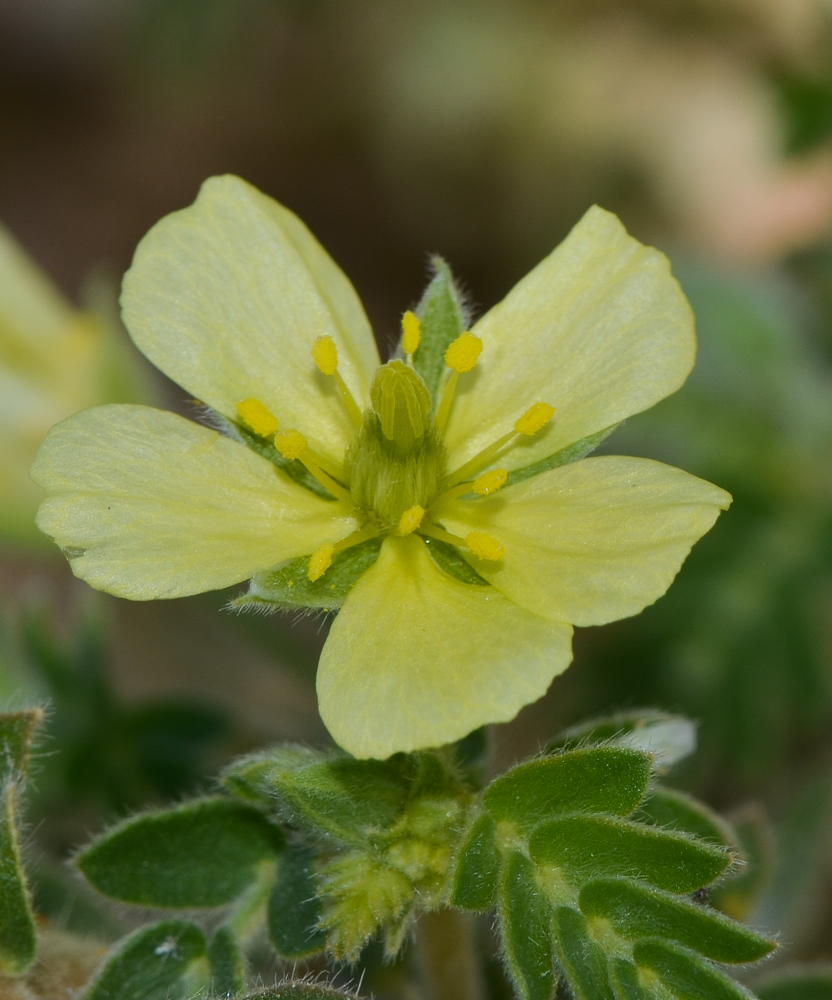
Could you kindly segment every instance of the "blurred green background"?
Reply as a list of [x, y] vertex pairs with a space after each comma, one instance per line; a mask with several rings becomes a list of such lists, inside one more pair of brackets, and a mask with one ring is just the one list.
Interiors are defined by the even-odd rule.
[[559, 242], [593, 201], [618, 213], [634, 235], [667, 251], [695, 309], [701, 346], [696, 369], [683, 391], [616, 431], [604, 450], [662, 458], [731, 490], [735, 504], [695, 550], [669, 594], [637, 618], [577, 634], [575, 663], [544, 700], [492, 735], [494, 768], [536, 750], [559, 728], [612, 708], [648, 705], [688, 714], [700, 723], [700, 751], [675, 780], [728, 812], [757, 801], [771, 818], [779, 862], [748, 918], [783, 932], [789, 958], [832, 956], [832, 212], [832, 11], [824, 0], [400, 0], [3, 0], [0, 4], [0, 220], [10, 233], [0, 243], [0, 695], [7, 705], [50, 705], [30, 806], [30, 855], [41, 911], [57, 924], [109, 935], [119, 920], [100, 913], [65, 874], [64, 857], [101, 824], [145, 803], [170, 800], [204, 787], [229, 756], [273, 740], [327, 740], [314, 703], [314, 668], [328, 626], [325, 619], [237, 616], [222, 611], [230, 594], [134, 605], [90, 592], [31, 526], [38, 494], [25, 473], [49, 425], [78, 408], [107, 400], [157, 401], [189, 415], [186, 395], [145, 366], [119, 326], [114, 300], [136, 242], [161, 215], [190, 203], [206, 175], [238, 173], [300, 214], [353, 280], [385, 352], [397, 337], [399, 318], [421, 295], [430, 251], [448, 258], [479, 314]]

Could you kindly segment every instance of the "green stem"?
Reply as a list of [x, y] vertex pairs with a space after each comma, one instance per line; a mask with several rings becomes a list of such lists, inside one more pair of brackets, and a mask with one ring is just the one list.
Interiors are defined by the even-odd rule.
[[422, 1000], [483, 1000], [484, 990], [480, 957], [476, 946], [474, 925], [471, 916], [448, 908], [425, 914], [417, 921], [416, 928], [417, 962], [420, 976]]

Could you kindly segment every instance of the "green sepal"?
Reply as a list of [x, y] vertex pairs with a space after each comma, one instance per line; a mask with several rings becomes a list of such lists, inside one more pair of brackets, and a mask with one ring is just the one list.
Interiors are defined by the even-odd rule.
[[466, 911], [483, 912], [491, 908], [494, 903], [499, 880], [501, 863], [497, 845], [496, 823], [490, 814], [484, 812], [475, 821], [466, 834], [455, 861], [449, 903]]
[[556, 986], [556, 978], [550, 940], [551, 907], [545, 894], [537, 883], [534, 865], [521, 852], [512, 852], [506, 860], [500, 881], [499, 904], [499, 923], [504, 959], [521, 1000], [551, 1000]]
[[637, 965], [654, 973], [678, 1000], [753, 1000], [753, 995], [743, 987], [688, 949], [656, 939], [646, 939], [636, 943], [633, 953]]
[[469, 318], [449, 266], [440, 256], [431, 256], [432, 277], [415, 311], [421, 323], [420, 343], [413, 357], [414, 367], [426, 384], [435, 405], [438, 405], [439, 389], [446, 370], [444, 355], [450, 344], [464, 332]]
[[578, 911], [570, 907], [562, 906], [555, 909], [552, 921], [552, 934], [555, 953], [576, 1000], [614, 1000], [608, 981], [606, 957], [603, 950], [591, 935], [586, 918]]
[[670, 833], [629, 821], [603, 816], [571, 816], [543, 824], [535, 829], [529, 841], [530, 856], [538, 865], [557, 866], [566, 878], [579, 886], [588, 880], [616, 876], [636, 876], [654, 886], [675, 893], [690, 892], [709, 884], [722, 873], [732, 859], [725, 851], [695, 841], [684, 835]]
[[276, 880], [269, 897], [267, 923], [270, 940], [279, 956], [289, 960], [302, 959], [321, 952], [326, 947], [326, 935], [318, 926], [321, 916], [321, 907], [317, 892], [314, 869], [314, 854], [302, 845], [292, 845], [281, 857]]
[[568, 729], [547, 747], [547, 752], [560, 749], [572, 749], [589, 744], [610, 744], [634, 748], [653, 754], [657, 768], [667, 769], [694, 752], [696, 748], [696, 726], [690, 720], [659, 711], [642, 709], [619, 713], [595, 719]]
[[181, 920], [168, 920], [141, 928], [118, 943], [105, 958], [78, 1000], [184, 1000], [193, 996], [207, 984], [210, 975], [206, 954], [206, 943], [202, 930], [192, 923]]
[[289, 821], [330, 835], [346, 843], [364, 844], [369, 831], [390, 827], [403, 811], [410, 787], [411, 759], [400, 754], [386, 761], [353, 759], [337, 751], [321, 752], [302, 747], [285, 746], [237, 762], [225, 772], [223, 780], [230, 789], [239, 793], [244, 787], [246, 795], [262, 795]]
[[245, 967], [243, 955], [235, 934], [229, 926], [221, 926], [216, 931], [208, 946], [207, 953], [210, 967], [211, 995], [219, 998], [234, 997], [241, 993], [245, 985]]
[[432, 538], [423, 538], [424, 542], [429, 553], [435, 563], [442, 571], [464, 583], [482, 586], [491, 586], [463, 557], [455, 547], [443, 541]]
[[752, 913], [757, 902], [769, 883], [775, 866], [774, 843], [773, 832], [762, 810], [753, 805], [732, 817], [732, 824], [739, 847], [739, 855], [742, 865], [719, 885], [715, 887], [711, 895], [711, 901], [713, 905], [735, 919], [744, 920]]
[[612, 960], [609, 967], [609, 977], [615, 1000], [659, 1000], [656, 993], [647, 987], [642, 980], [637, 966], [629, 960], [620, 957]]
[[588, 918], [601, 917], [609, 921], [617, 933], [626, 939], [635, 941], [643, 937], [661, 937], [695, 949], [703, 955], [718, 962], [738, 964], [757, 961], [772, 952], [777, 942], [756, 933], [715, 911], [664, 892], [624, 879], [604, 879], [589, 883], [580, 892], [580, 908]]
[[686, 833], [706, 842], [735, 849], [738, 845], [736, 835], [729, 824], [721, 817], [701, 803], [684, 793], [663, 787], [655, 787], [639, 809], [636, 817], [639, 821], [681, 833]]
[[273, 862], [284, 846], [283, 833], [256, 809], [232, 799], [215, 798], [194, 801], [165, 812], [142, 814], [127, 820], [101, 835], [75, 857], [76, 864], [95, 888], [109, 897], [128, 903], [165, 908], [201, 908], [225, 905], [240, 897], [257, 879], [263, 863]]
[[272, 437], [261, 437], [240, 423], [229, 420], [214, 410], [209, 410], [210, 418], [208, 422], [220, 430], [227, 436], [237, 440], [274, 464], [300, 485], [324, 499], [333, 501], [336, 499], [322, 484], [317, 481], [300, 461], [287, 459], [275, 448]]
[[496, 820], [513, 822], [522, 831], [529, 832], [540, 823], [566, 813], [597, 812], [626, 816], [639, 805], [645, 793], [650, 776], [651, 757], [638, 751], [613, 747], [597, 747], [565, 752], [520, 764], [495, 780], [484, 792], [483, 803]]
[[281, 609], [319, 608], [328, 611], [340, 608], [361, 575], [378, 560], [382, 539], [374, 538], [335, 554], [331, 565], [324, 575], [312, 582], [308, 575], [310, 555], [294, 559], [269, 570], [255, 572], [250, 579], [248, 592], [232, 601], [232, 607], [243, 609], [254, 607]]
[[616, 430], [619, 424], [615, 424], [575, 442], [563, 448], [549, 456], [527, 466], [510, 471], [507, 478], [506, 485], [513, 485], [544, 472], [552, 470], [581, 459], [593, 452], [606, 438]]
[[755, 993], [759, 1000], [832, 1000], [832, 966], [826, 965], [813, 966], [808, 965], [788, 968], [782, 970], [768, 977], [762, 982], [755, 984]]
[[37, 947], [37, 932], [21, 856], [17, 812], [17, 799], [24, 783], [34, 730], [43, 718], [43, 711], [38, 709], [0, 715], [0, 973], [8, 975], [22, 975], [35, 958]]

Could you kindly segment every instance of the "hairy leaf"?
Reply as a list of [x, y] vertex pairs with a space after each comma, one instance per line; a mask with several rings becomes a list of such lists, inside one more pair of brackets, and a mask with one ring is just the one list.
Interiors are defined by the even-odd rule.
[[614, 1000], [608, 981], [606, 957], [603, 950], [592, 937], [585, 917], [578, 911], [570, 907], [561, 906], [555, 910], [552, 923], [554, 947], [559, 961], [576, 1000]]
[[285, 959], [301, 959], [322, 951], [326, 943], [326, 935], [318, 927], [321, 914], [320, 902], [316, 892], [313, 864], [314, 858], [311, 852], [303, 846], [293, 846], [281, 856], [277, 878], [270, 895], [268, 905], [268, 930], [271, 941], [278, 954]]
[[455, 864], [450, 899], [451, 904], [465, 910], [480, 912], [488, 910], [494, 904], [500, 873], [500, 859], [497, 847], [496, 824], [491, 814], [483, 813], [477, 819], [468, 832], [459, 851]]
[[703, 804], [681, 792], [663, 787], [654, 789], [638, 810], [637, 818], [641, 821], [672, 830], [690, 834], [702, 840], [729, 847], [736, 847], [737, 843], [736, 835], [727, 822]]
[[104, 894], [124, 902], [166, 908], [198, 908], [224, 905], [238, 898], [256, 879], [262, 863], [272, 861], [285, 845], [281, 832], [256, 809], [231, 799], [217, 798], [195, 801], [165, 812], [138, 815], [114, 827], [95, 840], [76, 857], [76, 863], [91, 883]]
[[689, 892], [708, 884], [724, 871], [731, 859], [724, 851], [702, 843], [698, 843], [683, 835], [669, 833], [628, 821], [603, 816], [571, 816], [543, 824], [536, 828], [529, 841], [530, 855], [537, 864], [557, 866], [572, 881], [579, 885], [587, 880], [609, 876], [626, 876], [642, 879], [660, 888], [677, 893]]
[[620, 957], [613, 960], [610, 964], [610, 983], [616, 1000], [656, 1000], [657, 994], [647, 987], [642, 980], [637, 966], [628, 960]]
[[642, 969], [648, 969], [656, 974], [678, 1000], [753, 1000], [753, 995], [735, 981], [729, 978], [691, 951], [659, 940], [647, 939], [636, 943], [634, 950], [635, 961]]
[[550, 905], [545, 895], [536, 882], [534, 865], [521, 852], [513, 852], [507, 859], [502, 873], [499, 901], [500, 932], [505, 960], [521, 1000], [551, 1000], [556, 984], [550, 937]]
[[756, 933], [716, 912], [666, 893], [623, 879], [605, 879], [590, 883], [580, 891], [580, 908], [587, 917], [605, 917], [621, 936], [633, 941], [643, 937], [661, 937], [695, 949], [708, 958], [724, 963], [746, 963], [755, 961], [769, 954], [776, 946], [775, 942]]
[[211, 995], [215, 997], [233, 997], [241, 992], [245, 983], [243, 954], [234, 932], [228, 926], [221, 926], [215, 933], [208, 947], [208, 957], [210, 966], [211, 986]]
[[78, 1000], [184, 1000], [196, 994], [194, 987], [205, 985], [210, 974], [206, 957], [206, 943], [202, 931], [194, 924], [181, 920], [168, 920], [141, 928], [118, 943], [106, 957]]
[[413, 767], [410, 759], [399, 756], [387, 761], [355, 760], [337, 752], [322, 753], [299, 747], [277, 747], [271, 751], [237, 762], [225, 773], [224, 781], [233, 790], [250, 795], [265, 795], [289, 820], [328, 834], [348, 843], [363, 844], [368, 831], [389, 827], [402, 812], [410, 789], [407, 770]]
[[497, 821], [511, 821], [521, 830], [529, 832], [539, 823], [565, 813], [596, 812], [627, 816], [635, 809], [643, 797], [650, 777], [651, 758], [642, 752], [614, 747], [599, 747], [572, 751], [520, 764], [495, 780], [486, 790], [483, 797], [484, 804]]
[[19, 975], [24, 973], [34, 959], [37, 949], [37, 933], [20, 852], [17, 810], [17, 800], [24, 781], [34, 729], [43, 719], [42, 709], [0, 714], [0, 974]]

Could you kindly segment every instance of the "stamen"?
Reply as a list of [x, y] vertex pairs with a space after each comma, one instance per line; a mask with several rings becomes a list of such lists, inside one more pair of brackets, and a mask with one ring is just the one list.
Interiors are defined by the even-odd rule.
[[237, 413], [245, 425], [258, 436], [267, 437], [275, 433], [278, 427], [278, 420], [259, 400], [252, 398], [247, 398], [236, 404]]
[[554, 413], [554, 408], [547, 404], [542, 402], [538, 402], [531, 407], [526, 412], [515, 424], [515, 431], [526, 436], [533, 436], [541, 430], [551, 419]]
[[474, 367], [483, 347], [481, 339], [475, 335], [466, 331], [453, 341], [445, 353], [444, 359], [449, 368], [458, 373], [464, 373], [469, 371]]
[[334, 545], [329, 543], [321, 546], [311, 555], [307, 572], [308, 579], [312, 582], [314, 582], [324, 575], [331, 565], [334, 552]]
[[274, 441], [275, 447], [282, 456], [290, 460], [300, 460], [314, 478], [338, 499], [351, 504], [351, 494], [347, 489], [337, 482], [321, 468], [314, 453], [309, 449], [306, 438], [299, 431], [292, 429], [276, 435]]
[[401, 321], [403, 333], [402, 340], [402, 350], [407, 355], [409, 360], [412, 360], [412, 356], [418, 348], [420, 341], [420, 331], [421, 327], [420, 320], [410, 309], [404, 313]]
[[307, 449], [308, 445], [306, 438], [301, 433], [296, 430], [289, 430], [276, 435], [274, 441], [275, 447], [282, 456], [289, 460], [299, 459]]
[[323, 374], [334, 378], [337, 387], [342, 397], [351, 420], [356, 427], [360, 427], [362, 419], [361, 410], [337, 369], [338, 361], [337, 348], [333, 339], [329, 336], [318, 337], [313, 345], [311, 353], [315, 364]]
[[503, 469], [496, 469], [483, 474], [474, 481], [473, 486], [473, 491], [480, 495], [489, 495], [499, 490], [506, 483], [508, 476], [507, 470]]
[[436, 413], [435, 423], [440, 433], [444, 431], [455, 395], [460, 373], [468, 372], [474, 367], [482, 349], [482, 342], [480, 338], [466, 331], [452, 342], [446, 351], [444, 357], [445, 362], [452, 371], [445, 385], [440, 403]]
[[497, 561], [503, 558], [505, 554], [505, 548], [497, 539], [485, 533], [477, 532], [471, 532], [466, 536], [465, 543], [475, 556], [484, 560], [493, 561]]
[[506, 483], [508, 475], [507, 471], [503, 469], [497, 469], [483, 474], [472, 482], [467, 481], [453, 487], [442, 494], [433, 501], [431, 505], [434, 508], [451, 501], [469, 492], [474, 492], [482, 496], [496, 492]]
[[446, 489], [468, 478], [479, 468], [491, 461], [518, 434], [531, 437], [546, 426], [554, 413], [554, 408], [545, 403], [539, 402], [530, 407], [515, 423], [514, 430], [506, 434], [477, 454], [470, 460], [446, 478], [445, 483]]
[[418, 529], [426, 513], [425, 509], [419, 505], [415, 505], [403, 513], [399, 521], [398, 530], [402, 536], [406, 536]]
[[496, 539], [486, 533], [476, 532], [471, 532], [464, 538], [450, 533], [429, 521], [420, 528], [420, 534], [441, 540], [458, 547], [468, 548], [476, 557], [490, 561], [497, 561], [503, 558], [505, 551], [504, 546]]
[[307, 575], [310, 581], [314, 582], [323, 576], [332, 564], [334, 555], [338, 553], [381, 534], [381, 530], [374, 525], [368, 524], [334, 544], [328, 543], [321, 546], [312, 553], [307, 571]]

